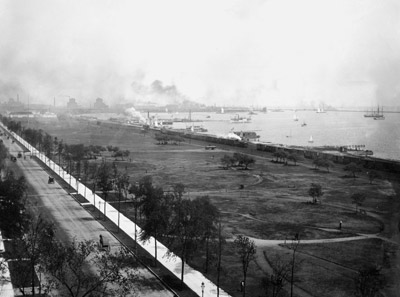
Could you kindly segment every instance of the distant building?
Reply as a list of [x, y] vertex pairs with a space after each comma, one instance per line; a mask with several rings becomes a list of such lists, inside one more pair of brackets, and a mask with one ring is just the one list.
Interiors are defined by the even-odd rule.
[[32, 112], [28, 111], [19, 111], [17, 112], [11, 112], [7, 115], [11, 118], [33, 118], [34, 116], [34, 114]]
[[74, 109], [78, 108], [78, 104], [76, 103], [76, 99], [74, 98], [69, 98], [69, 100], [67, 104], [67, 108], [70, 109]]
[[46, 112], [39, 115], [41, 116], [39, 117], [51, 119], [55, 119], [57, 118], [57, 114], [50, 112]]
[[109, 107], [104, 103], [102, 98], [97, 98], [95, 103], [94, 104], [93, 108], [96, 109], [106, 109]]

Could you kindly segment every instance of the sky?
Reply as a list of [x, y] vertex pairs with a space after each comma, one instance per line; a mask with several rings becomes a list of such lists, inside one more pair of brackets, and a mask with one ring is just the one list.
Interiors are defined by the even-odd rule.
[[92, 104], [99, 96], [108, 104], [152, 101], [161, 104], [179, 102], [186, 99], [209, 105], [286, 106], [318, 105], [322, 103], [338, 107], [351, 106], [399, 105], [400, 98], [400, 1], [396, 0], [193, 0], [117, 0], [0, 0], [0, 101], [19, 96], [20, 101], [42, 102], [64, 106], [71, 96], [81, 105]]

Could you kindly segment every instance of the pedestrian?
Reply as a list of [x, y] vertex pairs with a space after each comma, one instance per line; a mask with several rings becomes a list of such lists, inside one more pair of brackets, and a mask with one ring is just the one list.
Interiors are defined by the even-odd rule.
[[103, 247], [103, 239], [102, 235], [99, 235], [100, 241], [99, 239], [100, 243], [100, 246]]
[[339, 224], [339, 230], [341, 230], [342, 226], [342, 221], [340, 221]]

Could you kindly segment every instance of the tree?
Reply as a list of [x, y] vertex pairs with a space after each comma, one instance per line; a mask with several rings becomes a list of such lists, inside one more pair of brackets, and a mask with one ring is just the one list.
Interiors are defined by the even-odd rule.
[[134, 261], [131, 255], [124, 249], [120, 249], [117, 253], [113, 253], [99, 250], [97, 244], [92, 241], [86, 241], [78, 242], [74, 240], [69, 243], [54, 242], [50, 253], [43, 259], [42, 264], [46, 275], [50, 276], [47, 280], [51, 289], [54, 289], [68, 296], [74, 297], [89, 296], [121, 296], [132, 295], [137, 277], [136, 274], [136, 269], [132, 268]]
[[314, 165], [316, 169], [317, 169], [321, 168], [319, 167], [326, 168], [328, 172], [331, 167], [333, 167], [333, 163], [329, 160], [325, 158], [317, 157], [313, 162]]
[[43, 139], [43, 149], [46, 156], [50, 158], [53, 150], [53, 141], [52, 136], [46, 133]]
[[293, 153], [291, 153], [287, 156], [287, 160], [292, 161], [293, 161], [294, 165], [296, 166], [299, 159], [297, 155]]
[[201, 229], [198, 230], [200, 234], [199, 234], [202, 238], [202, 242], [205, 246], [206, 252], [205, 250], [206, 255], [205, 260], [205, 273], [207, 273], [210, 260], [210, 242], [216, 240], [218, 236], [218, 226], [217, 226], [220, 215], [219, 211], [217, 207], [211, 203], [209, 196], [200, 197], [195, 199], [194, 201], [197, 205], [198, 212], [202, 215], [201, 224]]
[[39, 294], [44, 289], [41, 281], [41, 277], [37, 278], [35, 272], [42, 273], [44, 268], [40, 265], [43, 259], [53, 248], [52, 243], [55, 237], [55, 233], [53, 225], [47, 222], [39, 215], [37, 219], [33, 219], [30, 223], [29, 229], [27, 231], [22, 237], [14, 239], [12, 242], [13, 247], [11, 253], [7, 253], [6, 257], [13, 260], [13, 267], [16, 271], [15, 276], [14, 283], [18, 285], [21, 293], [25, 296], [25, 288], [24, 284], [29, 283], [31, 284], [31, 292], [34, 297], [35, 293], [35, 287], [39, 286]]
[[227, 155], [224, 155], [220, 160], [221, 163], [223, 167], [223, 169], [229, 169], [231, 167], [233, 162], [233, 158]]
[[[198, 203], [187, 199], [176, 199], [168, 203], [173, 205], [171, 220], [169, 223], [170, 228], [168, 234], [171, 247], [171, 250], [178, 250], [177, 254], [179, 254], [181, 258], [181, 286], [183, 289], [184, 279], [184, 264], [188, 261], [190, 257], [197, 248], [201, 238], [201, 228], [202, 224], [201, 219], [201, 214], [197, 210]], [[174, 256], [171, 252], [168, 256]], [[167, 197], [171, 198], [171, 194]]]
[[155, 138], [158, 142], [158, 144], [168, 144], [169, 138], [168, 136], [162, 133], [157, 132], [154, 136]]
[[245, 166], [245, 168], [243, 169], [247, 170], [249, 165], [255, 163], [255, 159], [245, 154], [239, 153], [234, 153], [233, 158], [238, 164], [240, 166]]
[[0, 179], [0, 227], [6, 237], [20, 237], [29, 224], [25, 210], [25, 201], [24, 197], [27, 186], [24, 176], [17, 178], [14, 175], [13, 171], [8, 171], [2, 179]]
[[256, 247], [254, 241], [251, 240], [247, 237], [242, 235], [238, 235], [234, 241], [235, 248], [237, 253], [239, 256], [242, 265], [243, 277], [243, 284], [244, 282], [243, 291], [243, 297], [245, 297], [246, 289], [246, 281], [248, 268], [250, 263], [255, 260]]
[[[87, 183], [87, 179], [89, 172], [89, 161], [87, 160], [86, 159], [83, 163], [83, 168], [84, 182], [85, 186]], [[85, 189], [84, 196], [86, 196], [86, 187], [83, 189]]]
[[267, 296], [277, 297], [280, 296], [285, 283], [289, 277], [291, 272], [292, 261], [288, 262], [287, 261], [283, 261], [281, 257], [275, 256], [271, 261], [272, 272], [273, 271], [271, 275], [267, 275], [263, 282], [265, 287]]
[[382, 295], [378, 295], [380, 290], [384, 288], [386, 284], [386, 279], [381, 273], [381, 269], [374, 266], [367, 266], [360, 269], [357, 277], [355, 280], [356, 292], [356, 296], [361, 297], [376, 297]]
[[222, 235], [222, 228], [221, 217], [219, 217], [218, 220], [218, 239], [217, 258], [217, 296], [219, 296], [220, 278], [221, 271], [222, 269], [221, 265], [222, 261], [223, 245], [224, 242], [225, 244], [225, 241]]
[[84, 144], [73, 144], [67, 146], [67, 152], [71, 154], [71, 156], [72, 160], [77, 161], [81, 161], [85, 156], [85, 149]]
[[366, 195], [364, 193], [358, 192], [356, 193], [355, 193], [351, 196], [352, 202], [352, 203], [356, 205], [356, 214], [358, 211], [358, 207], [360, 207], [362, 205], [366, 198]]
[[308, 191], [308, 195], [312, 197], [312, 203], [316, 204], [318, 199], [318, 198], [322, 197], [323, 194], [321, 185], [313, 183], [312, 182], [310, 189]]
[[371, 170], [367, 172], [367, 175], [369, 179], [370, 184], [372, 184], [372, 182], [376, 179], [381, 179], [382, 177], [380, 173], [376, 171], [372, 170]]
[[293, 296], [294, 276], [296, 263], [296, 252], [299, 246], [300, 242], [299, 236], [298, 235], [290, 242], [292, 243], [287, 244], [287, 247], [293, 251], [292, 255], [292, 259], [290, 263], [290, 272], [291, 276], [290, 281], [291, 288], [290, 292], [290, 296], [293, 297]]
[[2, 171], [5, 167], [5, 161], [8, 155], [8, 149], [4, 146], [3, 142], [0, 142], [0, 173], [1, 175]]
[[345, 166], [344, 170], [349, 171], [352, 173], [354, 179], [355, 177], [356, 179], [356, 173], [358, 173], [362, 171], [362, 168], [361, 170], [360, 166], [353, 162], [349, 163], [349, 164]]
[[116, 180], [116, 185], [118, 192], [118, 231], [119, 233], [120, 215], [120, 205], [122, 193], [125, 192], [125, 194], [129, 186], [129, 176], [125, 173], [123, 174], [118, 174]]
[[157, 241], [161, 235], [165, 234], [168, 224], [168, 220], [170, 216], [170, 204], [166, 201], [163, 190], [161, 187], [154, 186], [152, 180], [151, 176], [145, 176], [140, 180], [138, 185], [133, 185], [129, 191], [135, 195], [135, 197], [141, 197], [141, 205], [145, 220], [142, 226], [142, 231], [140, 234], [140, 239], [144, 241], [148, 240], [152, 237], [154, 237], [155, 247], [155, 252], [154, 265], [157, 266]]
[[61, 156], [62, 156], [64, 151], [64, 147], [63, 140], [61, 140], [58, 144], [57, 148], [58, 158], [58, 162], [60, 169], [61, 167]]
[[274, 153], [274, 157], [276, 158], [275, 162], [285, 162], [285, 161], [287, 157], [287, 153], [282, 150], [278, 150]]
[[102, 192], [104, 200], [104, 221], [106, 217], [106, 208], [108, 193], [113, 189], [113, 185], [111, 177], [111, 170], [110, 166], [106, 163], [102, 163], [99, 167], [97, 171], [97, 184]]

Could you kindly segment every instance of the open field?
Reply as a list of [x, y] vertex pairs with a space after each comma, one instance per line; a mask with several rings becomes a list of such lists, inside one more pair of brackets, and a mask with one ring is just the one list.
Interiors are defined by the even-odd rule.
[[[233, 252], [232, 240], [236, 234], [243, 234], [254, 239], [257, 245], [257, 262], [250, 264], [247, 296], [265, 296], [260, 282], [271, 269], [270, 264], [276, 254], [283, 259], [291, 257], [292, 251], [277, 241], [290, 240], [299, 232], [301, 242], [298, 252], [299, 265], [296, 270], [295, 295], [300, 296], [351, 296], [354, 290], [354, 282], [358, 269], [365, 264], [373, 263], [381, 267], [388, 281], [386, 296], [398, 296], [397, 280], [399, 275], [397, 270], [399, 241], [398, 227], [400, 203], [398, 177], [387, 176], [391, 179], [376, 180], [370, 184], [364, 171], [356, 178], [347, 178], [342, 166], [337, 165], [329, 172], [322, 170], [314, 170], [310, 160], [303, 160], [296, 166], [272, 162], [272, 154], [241, 150], [247, 153], [254, 153], [255, 163], [248, 170], [222, 169], [219, 161], [225, 154], [232, 155], [234, 148], [220, 146], [215, 150], [204, 150], [205, 143], [194, 142], [177, 145], [158, 145], [151, 133], [144, 135], [134, 130], [104, 127], [95, 123], [71, 120], [67, 122], [43, 123], [30, 123], [31, 128], [41, 129], [68, 144], [79, 143], [117, 146], [132, 153], [123, 161], [108, 157], [109, 162], [115, 162], [122, 171], [126, 169], [132, 184], [145, 175], [151, 175], [155, 183], [160, 185], [166, 190], [175, 183], [183, 183], [186, 189], [185, 198], [208, 196], [223, 214], [224, 234], [227, 238], [223, 260], [222, 287], [233, 296], [240, 296], [241, 267], [238, 259]], [[324, 194], [319, 205], [307, 203], [311, 200], [307, 193], [311, 183], [321, 184]], [[350, 196], [357, 192], [366, 193], [367, 197], [362, 207], [367, 215], [356, 214]], [[201, 253], [188, 262], [202, 272], [204, 259]], [[133, 216], [134, 208], [128, 203], [124, 203], [122, 212]], [[216, 272], [213, 267], [208, 274], [210, 279], [215, 280]], [[357, 240], [345, 241], [352, 236], [358, 236]], [[343, 221], [342, 228], [338, 229], [339, 221]], [[326, 243], [325, 239], [337, 239]]]

